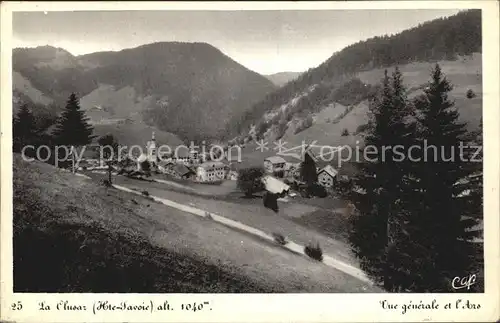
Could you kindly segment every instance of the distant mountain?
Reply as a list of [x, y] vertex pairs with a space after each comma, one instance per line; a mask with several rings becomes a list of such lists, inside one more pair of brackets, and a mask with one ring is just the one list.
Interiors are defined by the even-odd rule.
[[[410, 97], [418, 95], [429, 80], [429, 74], [433, 64], [439, 62], [443, 71], [454, 86], [451, 93], [463, 121], [468, 122], [471, 129], [477, 128], [481, 115], [482, 101], [481, 10], [467, 10], [446, 18], [437, 19], [407, 30], [395, 35], [376, 37], [353, 44], [334, 54], [318, 67], [309, 70], [268, 95], [244, 114], [243, 118], [235, 119], [227, 130], [237, 142], [247, 142], [257, 138], [269, 140], [282, 139], [290, 144], [300, 145], [303, 140], [317, 139], [329, 145], [341, 145], [353, 143], [359, 139], [359, 135], [368, 118], [369, 99], [376, 93], [385, 69], [392, 71], [395, 66], [400, 66]], [[469, 99], [465, 96], [468, 89], [473, 90], [478, 96]], [[349, 136], [341, 136], [344, 129], [348, 130]]]
[[34, 48], [17, 48], [13, 50], [14, 98], [20, 102], [27, 98], [36, 103], [49, 104], [63, 106], [70, 93], [75, 92], [81, 99], [82, 108], [86, 109], [94, 124], [110, 124], [109, 120], [131, 119], [139, 124], [144, 123], [166, 132], [174, 133], [186, 140], [207, 140], [222, 136], [229, 121], [240, 116], [256, 102], [277, 88], [264, 77], [242, 66], [211, 45], [204, 43], [161, 42], [115, 52], [101, 52], [79, 56], [74, 56], [63, 49], [46, 46]]
[[272, 83], [278, 87], [280, 87], [293, 80], [297, 78], [303, 72], [280, 72], [273, 74], [269, 75], [265, 75], [266, 78], [269, 79]]

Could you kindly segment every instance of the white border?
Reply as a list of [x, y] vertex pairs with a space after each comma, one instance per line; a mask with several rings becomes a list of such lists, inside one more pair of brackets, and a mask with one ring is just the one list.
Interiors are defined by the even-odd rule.
[[[1, 303], [0, 314], [2, 320], [21, 322], [136, 322], [140, 321], [157, 322], [163, 321], [214, 322], [261, 322], [280, 321], [309, 322], [354, 321], [361, 322], [384, 321], [398, 322], [419, 321], [495, 321], [499, 319], [500, 290], [499, 239], [500, 218], [499, 213], [499, 141], [500, 137], [499, 126], [499, 4], [495, 1], [395, 1], [355, 2], [210, 2], [132, 2], [128, 3], [110, 2], [30, 2], [2, 2], [1, 7], [1, 101], [2, 105], [0, 122], [1, 138], [0, 153], [1, 173], [1, 250], [0, 291]], [[445, 8], [459, 9], [474, 8], [483, 9], [483, 68], [484, 186], [485, 215], [484, 219], [485, 261], [485, 294], [264, 294], [101, 294], [12, 294], [12, 199], [11, 104], [12, 100], [11, 59], [12, 11], [120, 10], [275, 10], [362, 9], [441, 9]], [[51, 303], [66, 300], [76, 303], [87, 303], [91, 308], [93, 301], [108, 300], [113, 302], [126, 301], [139, 304], [153, 300], [157, 305], [167, 300], [173, 304], [210, 301], [212, 310], [196, 312], [144, 313], [125, 313], [115, 312], [93, 315], [91, 310], [83, 313], [57, 311], [43, 312], [37, 311], [37, 303], [41, 300]], [[453, 304], [458, 298], [481, 304], [481, 310], [441, 310], [435, 311], [413, 310], [402, 316], [400, 311], [383, 310], [379, 302], [383, 300], [398, 304], [409, 303], [430, 302], [435, 299], [441, 304], [449, 302]], [[11, 311], [9, 304], [22, 299], [25, 310], [18, 312]]]

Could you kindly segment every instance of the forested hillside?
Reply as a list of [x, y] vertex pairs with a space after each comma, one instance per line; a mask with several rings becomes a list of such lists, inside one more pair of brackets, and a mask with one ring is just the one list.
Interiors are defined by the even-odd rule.
[[[319, 110], [339, 97], [344, 97], [343, 105], [354, 105], [367, 98], [372, 94], [373, 89], [367, 84], [362, 86], [359, 80], [352, 80], [358, 73], [379, 68], [408, 64], [414, 62], [431, 62], [443, 60], [452, 60], [475, 53], [481, 52], [482, 48], [481, 39], [481, 10], [467, 10], [450, 17], [438, 19], [428, 22], [394, 35], [387, 35], [373, 38], [353, 44], [336, 53], [319, 66], [304, 73], [297, 79], [290, 82], [268, 95], [240, 118], [229, 125], [228, 132], [234, 136], [248, 131], [251, 125], [256, 125], [261, 135], [273, 124], [277, 124], [282, 120], [291, 120], [292, 116], [277, 117], [271, 122], [262, 116], [271, 111], [286, 105], [295, 106], [293, 114], [314, 112]], [[290, 103], [295, 100], [297, 105]]]
[[[211, 45], [203, 43], [159, 42], [114, 52], [101, 52], [79, 56], [74, 56], [63, 49], [46, 46], [34, 48], [19, 48], [13, 50], [13, 69], [15, 77], [14, 89], [17, 101], [22, 101], [27, 97], [34, 103], [47, 104], [51, 102], [63, 107], [68, 96], [74, 92], [82, 99], [83, 110], [99, 109], [95, 123], [105, 119], [130, 118], [138, 122], [143, 122], [164, 131], [174, 133], [186, 140], [199, 138], [208, 139], [220, 136], [231, 118], [238, 118], [257, 101], [276, 88], [269, 80], [239, 64]], [[94, 111], [89, 111], [90, 118], [94, 116]], [[105, 110], [106, 114], [100, 113]]]

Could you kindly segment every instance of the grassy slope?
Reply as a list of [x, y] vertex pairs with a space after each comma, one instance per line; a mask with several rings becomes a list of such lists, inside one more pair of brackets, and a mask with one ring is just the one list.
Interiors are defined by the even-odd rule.
[[51, 103], [53, 100], [46, 96], [39, 90], [34, 87], [31, 82], [19, 73], [13, 70], [12, 77], [13, 88], [27, 96], [31, 100], [45, 105]]
[[350, 292], [375, 290], [353, 278], [317, 262], [295, 255], [278, 247], [203, 219], [197, 218], [153, 202], [144, 197], [137, 196], [99, 186], [90, 180], [57, 170], [49, 165], [35, 162], [29, 164], [14, 155], [14, 219], [15, 291], [131, 292]]
[[107, 124], [94, 124], [94, 135], [101, 136], [110, 133], [116, 137], [120, 145], [130, 146], [135, 145], [139, 145], [145, 149], [146, 142], [150, 140], [154, 130], [156, 140], [159, 145], [169, 145], [173, 151], [177, 145], [181, 145], [182, 141], [174, 134], [162, 131], [138, 121], [128, 122], [124, 120], [120, 120], [120, 121]]
[[[289, 237], [290, 240], [300, 244], [305, 245], [311, 242], [319, 242], [324, 252], [356, 267], [357, 265], [357, 259], [351, 254], [349, 246], [345, 242], [336, 240], [319, 232], [315, 229], [310, 229], [296, 223], [291, 217], [297, 217], [297, 210], [294, 210], [292, 204], [280, 203], [280, 207], [279, 214], [275, 214], [271, 211], [263, 207], [261, 198], [253, 203], [248, 202], [242, 203], [232, 200], [225, 201], [221, 199], [212, 199], [205, 197], [193, 195], [188, 195], [184, 193], [169, 190], [164, 184], [154, 183], [150, 183], [122, 177], [118, 177], [114, 180], [118, 184], [139, 191], [147, 190], [152, 195], [164, 198], [212, 212], [266, 232], [270, 234], [277, 232]], [[333, 218], [331, 222], [337, 222]], [[296, 263], [295, 267], [300, 263]]]
[[[365, 124], [368, 120], [368, 106], [366, 100], [357, 105], [343, 118], [337, 123], [328, 123], [326, 119], [333, 119], [346, 108], [339, 104], [334, 107], [330, 105], [323, 108], [319, 113], [315, 114], [315, 122], [311, 127], [296, 134], [288, 130], [282, 140], [286, 142], [289, 148], [301, 144], [304, 139], [307, 144], [317, 139], [317, 145], [338, 146], [348, 145], [355, 146], [357, 140], [361, 142], [362, 138], [353, 134], [360, 125]], [[477, 128], [482, 112], [482, 67], [480, 54], [473, 54], [472, 56], [452, 61], [442, 61], [438, 62], [446, 76], [455, 87], [450, 95], [459, 111], [461, 119], [468, 122], [471, 130]], [[399, 67], [403, 74], [405, 84], [409, 90], [409, 99], [423, 92], [415, 89], [429, 81], [430, 72], [434, 64], [427, 62], [420, 62], [403, 65]], [[277, 153], [271, 149], [275, 146], [270, 141], [269, 146], [270, 150], [263, 153], [255, 150], [255, 146], [251, 145], [244, 150], [243, 161], [246, 165], [262, 165], [263, 159]], [[374, 69], [369, 71], [359, 73], [355, 76], [365, 83], [377, 85], [383, 76], [384, 69]], [[472, 99], [466, 99], [467, 89], [471, 89], [478, 95]], [[350, 136], [341, 136], [342, 129], [348, 129]], [[388, 68], [390, 73], [394, 68]], [[331, 163], [336, 165], [336, 159]], [[319, 154], [319, 149], [314, 153]]]

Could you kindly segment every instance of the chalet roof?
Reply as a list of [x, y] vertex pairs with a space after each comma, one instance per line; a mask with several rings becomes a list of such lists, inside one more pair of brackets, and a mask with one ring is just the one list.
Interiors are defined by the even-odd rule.
[[281, 181], [274, 177], [269, 175], [267, 175], [262, 178], [262, 181], [267, 191], [274, 194], [279, 194], [289, 190], [290, 186]]
[[225, 164], [219, 161], [208, 161], [203, 163], [202, 163], [197, 167], [201, 167], [205, 169], [209, 169], [213, 168], [224, 167], [225, 165]]
[[170, 166], [168, 165], [172, 165], [176, 164], [169, 160], [164, 161], [162, 160], [158, 162], [158, 166], [165, 167]]
[[173, 170], [177, 173], [182, 176], [184, 176], [190, 173], [194, 173], [191, 169], [186, 166], [182, 164], [176, 164], [173, 166]]
[[327, 165], [318, 172], [318, 175], [324, 172], [325, 172], [333, 178], [338, 174], [338, 171], [334, 169], [331, 165]]
[[282, 163], [286, 163], [285, 159], [281, 158], [283, 157], [277, 156], [272, 156], [264, 159], [272, 163], [273, 164]]

